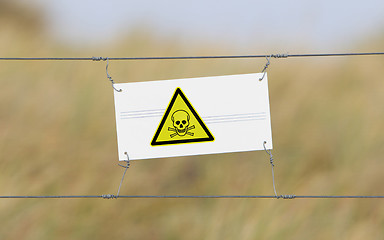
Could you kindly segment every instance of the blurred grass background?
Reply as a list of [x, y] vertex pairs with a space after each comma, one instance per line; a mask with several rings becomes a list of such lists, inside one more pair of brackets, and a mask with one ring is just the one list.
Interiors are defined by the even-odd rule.
[[[0, 195], [88, 195], [115, 194], [123, 172], [117, 165], [117, 151], [114, 112], [113, 91], [105, 75], [105, 62], [60, 61], [1, 61], [0, 67]], [[315, 195], [383, 195], [384, 111], [382, 104], [384, 100], [384, 57], [341, 57], [273, 60], [268, 72], [277, 188], [278, 194]], [[117, 200], [87, 199], [56, 200], [48, 199], [23, 200], [3, 199], [0, 203], [0, 239], [250, 239], [384, 239], [384, 207], [382, 200], [354, 200], [348, 199], [328, 200], [176, 199], [121, 199]], [[201, 195], [216, 194], [273, 195], [269, 158], [264, 151], [140, 161], [133, 162], [127, 174], [121, 191], [121, 195], [150, 194], [170, 194]], [[194, 46], [186, 51], [176, 40], [160, 41], [148, 31], [138, 29], [110, 47], [96, 52], [91, 49], [76, 49], [58, 45], [44, 35], [38, 14], [0, 2], [0, 51], [2, 57], [143, 56], [219, 55], [235, 53], [228, 46], [212, 45]], [[265, 63], [264, 59], [242, 60], [215, 60], [110, 62], [110, 73], [116, 82], [128, 82], [260, 72]], [[359, 44], [369, 51], [383, 50], [383, 38], [377, 36]]]

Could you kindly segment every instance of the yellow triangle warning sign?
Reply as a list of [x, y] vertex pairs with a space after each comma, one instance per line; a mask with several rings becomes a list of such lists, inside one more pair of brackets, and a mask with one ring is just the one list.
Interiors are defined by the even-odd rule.
[[167, 145], [191, 143], [201, 142], [214, 141], [214, 137], [210, 132], [191, 104], [183, 93], [180, 88], [177, 88], [166, 110], [154, 136], [151, 143], [152, 146]]

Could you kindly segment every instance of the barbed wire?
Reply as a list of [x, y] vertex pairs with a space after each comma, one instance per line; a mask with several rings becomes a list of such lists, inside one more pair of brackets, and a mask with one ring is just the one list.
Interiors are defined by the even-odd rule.
[[173, 60], [212, 59], [227, 59], [250, 58], [264, 58], [268, 57], [275, 58], [283, 58], [306, 57], [325, 57], [348, 56], [363, 56], [384, 55], [384, 52], [366, 52], [362, 53], [320, 53], [298, 54], [274, 54], [252, 55], [225, 55], [203, 56], [176, 56], [148, 57], [0, 57], [0, 60], [7, 61], [5, 60], [28, 61], [96, 61], [119, 60]]

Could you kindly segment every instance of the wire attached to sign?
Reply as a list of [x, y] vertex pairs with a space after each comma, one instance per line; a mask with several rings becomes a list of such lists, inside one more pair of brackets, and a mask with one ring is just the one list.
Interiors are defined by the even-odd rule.
[[279, 198], [286, 199], [292, 199], [296, 198], [296, 195], [277, 195], [276, 187], [275, 186], [274, 169], [274, 167], [273, 156], [270, 149], [269, 152], [266, 148], [265, 144], [268, 142], [264, 141], [263, 144], [264, 149], [266, 152], [270, 157], [270, 162], [272, 170], [273, 190], [274, 188], [275, 198], [277, 199], [281, 199]]
[[126, 166], [119, 164], [118, 165], [125, 168], [125, 170], [120, 183], [117, 194], [117, 197], [119, 197], [120, 190], [124, 179], [126, 173], [128, 168], [130, 167], [130, 161], [129, 156], [127, 152], [123, 153], [127, 156], [127, 160], [125, 160], [126, 164]]
[[272, 154], [270, 149], [269, 152], [266, 148], [265, 144], [268, 142], [264, 141], [263, 144], [264, 149], [266, 152], [270, 157], [270, 162], [272, 170], [272, 173], [273, 187], [276, 198], [279, 198], [277, 194], [276, 188], [275, 186], [274, 171], [273, 155]]
[[[107, 56], [106, 61], [107, 61], [106, 68], [106, 72], [108, 80], [112, 83], [112, 87], [115, 91], [120, 92], [122, 92], [122, 89], [116, 89], [114, 86], [115, 83], [111, 76], [109, 75], [108, 70], [109, 63], [109, 59]], [[103, 61], [104, 60], [106, 58], [102, 58]]]
[[125, 168], [125, 170], [123, 174], [122, 179], [121, 179], [117, 194], [115, 195], [111, 194], [107, 194], [101, 195], [102, 198], [107, 199], [116, 199], [120, 197], [120, 190], [126, 173], [128, 168], [130, 167], [130, 163], [129, 156], [127, 152], [123, 153], [127, 156], [127, 160], [124, 160], [126, 163], [125, 167], [124, 165], [118, 164], [120, 166], [124, 168]]
[[270, 57], [266, 57], [267, 61], [267, 62], [263, 69], [261, 73], [263, 73], [263, 75], [260, 79], [259, 77], [259, 81], [262, 81], [264, 79], [266, 72], [266, 71], [270, 64], [270, 59], [273, 55], [268, 56]]

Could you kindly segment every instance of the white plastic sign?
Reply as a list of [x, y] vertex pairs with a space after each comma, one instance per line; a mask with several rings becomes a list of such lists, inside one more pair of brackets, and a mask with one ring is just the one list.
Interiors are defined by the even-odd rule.
[[267, 149], [272, 149], [272, 140], [268, 88], [267, 74], [261, 81], [262, 73], [249, 74], [194, 78], [144, 82], [115, 84], [115, 88], [123, 90], [114, 93], [119, 160], [133, 160], [207, 154], [262, 150], [264, 141]]

